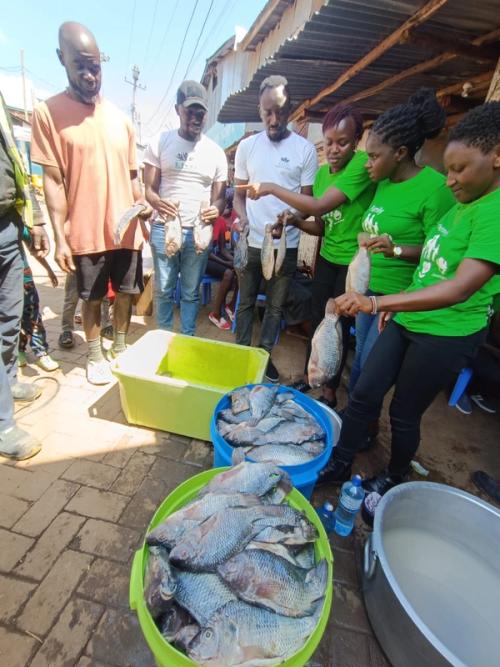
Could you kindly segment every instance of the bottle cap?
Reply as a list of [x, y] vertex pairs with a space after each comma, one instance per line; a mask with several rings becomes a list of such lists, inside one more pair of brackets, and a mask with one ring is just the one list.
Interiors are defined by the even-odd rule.
[[328, 501], [324, 503], [324, 509], [326, 509], [328, 511], [333, 511], [333, 505], [329, 502]]
[[351, 480], [353, 485], [357, 487], [361, 486], [362, 480], [361, 476], [357, 475], [354, 475]]

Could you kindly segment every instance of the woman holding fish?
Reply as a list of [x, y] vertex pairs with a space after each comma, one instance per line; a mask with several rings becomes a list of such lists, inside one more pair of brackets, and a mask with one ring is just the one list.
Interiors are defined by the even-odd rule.
[[[362, 216], [372, 200], [375, 188], [365, 168], [367, 153], [355, 150], [363, 130], [363, 122], [360, 113], [349, 105], [339, 104], [332, 108], [325, 117], [322, 126], [327, 163], [318, 169], [313, 186], [313, 196], [291, 192], [273, 183], [252, 184], [248, 186], [248, 196], [253, 199], [272, 194], [307, 216], [316, 215], [314, 222], [287, 212], [281, 216], [283, 222], [313, 235], [322, 237], [321, 250], [316, 264], [312, 294], [312, 334], [316, 330], [324, 315], [325, 306], [329, 298], [337, 296], [344, 292], [348, 266], [358, 248], [357, 236], [361, 229]], [[342, 337], [344, 342], [342, 358], [335, 375], [323, 388], [323, 401], [332, 407], [336, 406], [336, 394], [347, 353], [350, 318], [341, 318]], [[303, 392], [310, 390], [307, 368], [311, 350], [311, 345], [309, 340], [304, 378], [293, 386]]]
[[[437, 223], [427, 236], [412, 282], [405, 292], [378, 296], [350, 292], [330, 302], [326, 311], [351, 316], [361, 313], [380, 318], [384, 330], [376, 342], [352, 393], [344, 415], [341, 436], [331, 461], [321, 475], [321, 480], [338, 483], [350, 477], [352, 461], [366, 435], [369, 423], [378, 416], [386, 393], [395, 385], [390, 411], [392, 434], [392, 448], [388, 469], [363, 483], [364, 489], [382, 494], [406, 479], [410, 464], [419, 445], [421, 417], [441, 390], [447, 387], [461, 369], [469, 364], [486, 333], [490, 308], [494, 295], [500, 291], [500, 237], [499, 230], [500, 208], [500, 102], [490, 102], [470, 111], [451, 132], [444, 156], [448, 184], [458, 201]], [[389, 323], [390, 313], [397, 313]]]

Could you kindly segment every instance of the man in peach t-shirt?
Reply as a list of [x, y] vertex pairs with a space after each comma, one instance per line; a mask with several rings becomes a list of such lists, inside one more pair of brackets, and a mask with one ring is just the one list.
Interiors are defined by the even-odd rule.
[[[50, 98], [36, 107], [33, 116], [32, 159], [43, 166], [45, 197], [55, 236], [55, 259], [63, 271], [76, 273], [79, 294], [83, 301], [83, 323], [88, 345], [87, 378], [92, 384], [105, 384], [113, 379], [103, 354], [100, 337], [100, 304], [107, 292], [109, 279], [116, 293], [114, 312], [114, 339], [111, 353], [115, 356], [125, 349], [125, 338], [129, 323], [132, 296], [142, 289], [141, 247], [143, 240], [140, 222], [137, 218], [129, 225], [119, 246], [113, 242], [117, 224], [124, 212], [136, 203], [145, 204], [137, 177], [135, 134], [131, 123], [123, 113], [99, 95], [101, 84], [101, 54], [92, 33], [81, 24], [68, 22], [60, 27], [58, 56], [67, 73], [69, 85], [66, 91]], [[151, 211], [148, 206], [140, 216], [147, 217]]]

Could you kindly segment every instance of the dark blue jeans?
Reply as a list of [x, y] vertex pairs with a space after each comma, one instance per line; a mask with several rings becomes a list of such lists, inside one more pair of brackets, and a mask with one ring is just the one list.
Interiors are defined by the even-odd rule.
[[[355, 319], [356, 339], [356, 345], [355, 354], [348, 386], [348, 393], [351, 394], [361, 373], [363, 367], [379, 335], [378, 328], [378, 323], [379, 315], [371, 315], [359, 312]], [[380, 294], [367, 290], [366, 295], [380, 296]]]
[[17, 381], [17, 357], [21, 318], [23, 309], [23, 263], [20, 238], [21, 222], [16, 210], [12, 209], [9, 213], [0, 218], [0, 347], [1, 351], [0, 360], [0, 431], [11, 427], [14, 423], [13, 415], [14, 409], [10, 386]]

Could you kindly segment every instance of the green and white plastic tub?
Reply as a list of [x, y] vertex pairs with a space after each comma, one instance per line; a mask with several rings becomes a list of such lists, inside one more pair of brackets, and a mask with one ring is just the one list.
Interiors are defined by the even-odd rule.
[[[164, 639], [155, 624], [146, 606], [143, 586], [144, 574], [148, 558], [148, 548], [145, 544], [137, 551], [134, 558], [131, 573], [129, 597], [131, 610], [136, 611], [145, 640], [154, 656], [158, 667], [197, 667], [197, 663], [193, 662], [184, 654], [177, 650]], [[316, 559], [326, 558], [328, 565], [328, 578], [327, 589], [322, 612], [317, 627], [300, 650], [284, 662], [278, 663], [282, 667], [304, 667], [318, 647], [328, 622], [332, 603], [333, 591], [333, 557], [327, 535], [314, 509], [301, 493], [293, 489], [285, 500], [293, 507], [303, 512], [318, 530], [319, 536], [315, 544]], [[203, 472], [191, 478], [180, 485], [165, 499], [156, 512], [148, 527], [147, 533], [158, 525], [167, 517], [178, 510], [195, 497], [200, 489], [214, 477], [228, 468], [219, 468]]]

